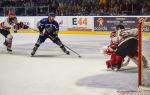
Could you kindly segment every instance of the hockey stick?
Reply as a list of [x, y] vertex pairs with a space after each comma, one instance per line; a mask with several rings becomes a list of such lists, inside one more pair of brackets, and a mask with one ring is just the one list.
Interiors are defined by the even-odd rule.
[[[83, 57], [80, 55], [80, 54], [73, 50], [69, 47], [63, 44], [66, 48], [73, 52], [77, 55], [78, 55], [79, 58]], [[53, 39], [54, 41], [55, 39], [55, 38], [49, 35], [49, 37]]]
[[79, 58], [83, 57], [78, 53], [67, 46], [65, 44], [64, 46], [73, 52], [78, 55]]
[[[73, 50], [69, 47], [63, 44], [66, 48], [73, 52], [77, 55], [78, 55], [79, 58], [83, 57], [80, 55], [80, 54]], [[29, 28], [30, 29], [34, 31], [40, 32], [39, 31], [35, 29]], [[54, 40], [55, 40], [55, 38], [49, 35], [50, 38]]]
[[40, 32], [38, 30], [31, 28], [27, 28], [32, 30], [38, 32]]

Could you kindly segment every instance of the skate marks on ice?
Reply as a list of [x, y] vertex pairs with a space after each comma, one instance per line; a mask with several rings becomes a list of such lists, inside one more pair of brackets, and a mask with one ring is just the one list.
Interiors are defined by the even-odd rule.
[[[82, 36], [84, 35], [60, 35], [60, 37], [65, 45], [69, 47], [80, 54], [82, 57], [83, 58], [88, 59], [88, 58], [92, 59], [92, 58], [96, 59], [99, 58], [103, 58], [103, 57], [100, 53], [100, 49], [101, 47], [106, 45], [109, 44], [109, 41], [107, 41], [109, 37], [107, 36], [99, 36], [93, 35], [95, 36], [88, 35]], [[32, 50], [37, 39], [38, 35], [26, 34], [14, 34], [14, 38], [12, 47], [14, 55], [29, 56], [32, 51]], [[58, 46], [53, 43], [49, 40], [47, 39], [45, 43], [41, 44], [41, 46], [40, 47], [35, 55], [36, 56], [41, 57], [39, 56], [44, 57], [44, 56], [46, 57], [55, 55], [57, 56], [58, 54], [58, 58], [75, 58], [78, 56], [71, 52], [71, 55], [65, 55]], [[0, 44], [1, 42], [0, 49], [0, 53], [5, 54], [7, 54], [6, 53], [2, 51], [6, 51], [2, 44], [4, 41], [4, 39], [1, 35], [0, 38]]]
[[[64, 44], [66, 45], [75, 51], [79, 53], [82, 57], [83, 58], [103, 58], [103, 56], [98, 52], [100, 52], [99, 45], [99, 41], [95, 41], [95, 40], [93, 41], [74, 41], [68, 42], [69, 44]], [[34, 57], [48, 57], [65, 58], [77, 58], [77, 55], [72, 52], [71, 51], [71, 55], [68, 55], [64, 54], [58, 46], [51, 42], [46, 42], [42, 44], [41, 45], [37, 51]], [[19, 44], [13, 45], [12, 50], [13, 48], [13, 52], [12, 55], [24, 56], [29, 57], [31, 52], [32, 52], [32, 49], [34, 45], [33, 43], [28, 43], [24, 44]], [[4, 46], [0, 46], [0, 54], [9, 54], [6, 52], [6, 48]], [[73, 44], [70, 44], [71, 42]]]
[[[9, 55], [13, 56], [17, 56], [30, 57], [31, 55], [30, 54], [32, 50], [33, 49], [27, 49], [26, 47], [26, 50], [23, 50], [23, 48], [17, 48], [13, 49], [13, 52], [11, 54], [6, 51], [5, 48], [1, 48], [0, 53], [1, 54]], [[40, 58], [38, 57], [46, 58], [50, 58], [54, 57], [55, 58], [59, 57], [66, 56], [66, 54], [60, 53], [56, 53], [50, 52], [51, 50], [48, 50], [46, 53], [46, 50], [41, 50], [39, 51], [38, 51], [36, 55], [33, 57], [31, 58]], [[49, 51], [49, 53], [47, 52]]]
[[138, 73], [138, 69], [135, 65], [135, 67], [129, 66], [127, 66], [122, 68], [118, 71], [120, 72], [125, 73]]
[[93, 87], [96, 88], [114, 89], [121, 92], [122, 91], [133, 91], [137, 92], [138, 88], [137, 87], [137, 73], [130, 73], [114, 72], [110, 72], [112, 73], [98, 75], [92, 76], [87, 77], [79, 80], [76, 84], [79, 86]]
[[[117, 72], [123, 73], [138, 73], [138, 68], [137, 67], [127, 66], [126, 67], [122, 67], [121, 69], [116, 72], [117, 71], [109, 70], [107, 71], [109, 72], [114, 72], [119, 73]], [[106, 71], [106, 69], [105, 69], [101, 71]]]

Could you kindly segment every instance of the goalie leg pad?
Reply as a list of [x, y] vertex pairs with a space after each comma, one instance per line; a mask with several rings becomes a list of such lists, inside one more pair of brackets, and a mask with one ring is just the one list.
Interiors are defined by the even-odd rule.
[[[142, 66], [145, 68], [149, 68], [147, 58], [146, 60], [145, 56], [142, 56], [142, 64], [143, 62]], [[133, 62], [137, 65], [138, 65], [138, 58], [136, 57], [132, 57], [134, 58], [131, 58]]]
[[114, 52], [111, 56], [111, 59], [107, 61], [106, 62], [107, 68], [110, 68], [115, 65], [119, 65], [119, 67], [122, 63], [124, 59], [124, 58], [120, 56], [115, 53]]
[[131, 59], [137, 66], [138, 64], [138, 58], [136, 57], [132, 57]]

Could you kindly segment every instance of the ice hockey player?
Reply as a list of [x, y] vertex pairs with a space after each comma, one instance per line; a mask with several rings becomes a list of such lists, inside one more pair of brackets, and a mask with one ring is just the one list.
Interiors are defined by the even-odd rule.
[[[110, 40], [111, 38], [110, 43], [108, 46], [105, 46], [101, 49], [101, 53], [105, 55], [106, 57], [108, 55], [109, 56], [115, 52], [119, 43], [117, 41], [117, 36], [116, 38], [117, 34], [116, 36], [116, 31], [112, 31], [110, 35]], [[130, 60], [130, 59], [127, 55], [127, 59], [126, 57], [125, 59], [122, 63], [121, 67], [127, 66], [129, 64]], [[109, 70], [109, 69], [108, 68], [108, 70]]]
[[[121, 67], [125, 57], [128, 56], [130, 58], [137, 64], [138, 60], [137, 56], [138, 52], [137, 53], [138, 43], [137, 35], [138, 37], [137, 29], [134, 29], [126, 30], [123, 25], [119, 25], [116, 27], [116, 31], [112, 32], [110, 38], [111, 36], [111, 42], [109, 47], [108, 45], [108, 49], [104, 52], [106, 52], [111, 55], [111, 59], [106, 62], [107, 68], [109, 69], [111, 68], [113, 70], [118, 71]], [[145, 57], [143, 56], [142, 55], [142, 60], [144, 64], [144, 67], [148, 67], [148, 63]]]
[[11, 28], [14, 32], [22, 28], [27, 29], [28, 27], [28, 26], [23, 24], [22, 22], [18, 23], [17, 17], [15, 17], [15, 13], [13, 11], [9, 11], [8, 16], [4, 21], [0, 23], [0, 32], [5, 38], [5, 42], [3, 43], [7, 48], [7, 50], [10, 54], [12, 52], [12, 48], [11, 50], [12, 45], [12, 41], [13, 37], [11, 33], [10, 34], [10, 30]]
[[38, 48], [47, 38], [51, 40], [52, 42], [56, 44], [60, 47], [62, 51], [68, 55], [70, 54], [70, 52], [66, 50], [65, 46], [64, 45], [61, 41], [58, 36], [59, 28], [59, 23], [58, 25], [57, 21], [54, 20], [55, 16], [55, 13], [49, 13], [48, 16], [48, 18], [45, 18], [39, 21], [37, 25], [37, 27], [40, 33], [39, 37], [36, 43], [35, 44], [35, 45], [32, 52], [31, 51], [31, 56], [34, 56]]
[[6, 20], [1, 23], [0, 24], [0, 32], [5, 38], [5, 42], [3, 44], [7, 47], [7, 51], [10, 52], [12, 52], [11, 45], [12, 47], [12, 41], [13, 37], [10, 32], [10, 29], [14, 29], [15, 32], [16, 30], [15, 31], [14, 26], [18, 23], [17, 18], [16, 18], [14, 13], [10, 11], [8, 14], [8, 18], [6, 18]]

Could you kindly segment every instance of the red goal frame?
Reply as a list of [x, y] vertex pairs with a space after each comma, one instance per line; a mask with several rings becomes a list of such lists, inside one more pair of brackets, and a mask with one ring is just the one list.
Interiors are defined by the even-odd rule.
[[140, 17], [138, 23], [138, 86], [141, 86], [142, 84], [142, 29], [144, 22], [145, 18], [144, 17]]

